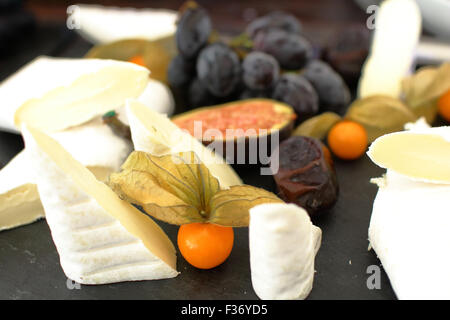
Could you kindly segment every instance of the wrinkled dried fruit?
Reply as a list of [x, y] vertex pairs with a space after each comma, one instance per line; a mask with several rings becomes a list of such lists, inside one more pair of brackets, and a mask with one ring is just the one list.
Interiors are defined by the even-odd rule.
[[[279, 190], [279, 196], [287, 202], [294, 203], [306, 209], [311, 216], [313, 216], [321, 211], [331, 208], [335, 203], [338, 197], [339, 189], [336, 175], [329, 152], [323, 144], [318, 140], [313, 138], [300, 136], [294, 136], [281, 143], [279, 147], [279, 154], [275, 153], [279, 159], [279, 171], [273, 175]], [[273, 156], [272, 162], [277, 161]]]
[[340, 121], [341, 117], [335, 113], [331, 112], [326, 112], [311, 118], [305, 121], [301, 124], [293, 131], [292, 135], [297, 136], [306, 136], [314, 138], [321, 140], [325, 138], [328, 132], [332, 127], [335, 124]]
[[360, 99], [353, 102], [350, 106], [345, 117], [345, 118], [359, 123], [364, 126], [367, 132], [369, 143], [373, 142], [375, 139], [385, 134], [403, 130], [405, 124], [417, 120], [417, 116], [401, 101], [392, 97], [380, 95], [376, 95]]
[[141, 206], [144, 211], [150, 215], [165, 222], [179, 225], [198, 222], [203, 223], [207, 222], [221, 225], [237, 227], [248, 226], [249, 219], [248, 210], [257, 204], [277, 202], [283, 202], [272, 193], [262, 189], [246, 185], [235, 186], [221, 190], [218, 180], [210, 174], [209, 170], [198, 158], [195, 153], [191, 152], [180, 153], [162, 156], [153, 156], [144, 152], [136, 151], [131, 154], [122, 167], [122, 171], [111, 175], [108, 183], [120, 198], [137, 205]]

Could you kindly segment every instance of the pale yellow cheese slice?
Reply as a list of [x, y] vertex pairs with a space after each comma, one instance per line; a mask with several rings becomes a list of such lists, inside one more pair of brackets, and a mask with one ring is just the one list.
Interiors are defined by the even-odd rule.
[[120, 61], [97, 59], [86, 59], [54, 58], [42, 56], [33, 60], [0, 84], [0, 129], [19, 133], [21, 123], [31, 124], [48, 132], [62, 130], [87, 122], [95, 117], [122, 106], [127, 98], [137, 97], [143, 92], [147, 85], [149, 77], [149, 70], [136, 64]]
[[84, 284], [97, 284], [136, 280], [145, 280], [169, 278], [177, 276], [175, 248], [163, 231], [151, 218], [117, 196], [107, 185], [97, 180], [93, 174], [77, 161], [56, 141], [37, 129], [25, 126], [22, 130], [25, 140], [26, 149], [32, 159], [32, 166], [41, 199], [57, 250], [60, 256], [61, 265], [68, 278]]
[[429, 182], [446, 184], [450, 184], [450, 127], [441, 127], [437, 128], [426, 128], [422, 130], [408, 131], [394, 133], [382, 136], [376, 140], [369, 149], [368, 154], [372, 161], [380, 167], [389, 169], [395, 172], [415, 180]]

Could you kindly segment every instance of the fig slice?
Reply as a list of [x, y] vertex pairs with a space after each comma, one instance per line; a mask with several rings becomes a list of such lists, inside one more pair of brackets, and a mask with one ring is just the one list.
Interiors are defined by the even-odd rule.
[[389, 169], [409, 178], [413, 180], [431, 183], [446, 184], [450, 184], [450, 127], [440, 127], [438, 128], [431, 128], [415, 132], [413, 131], [404, 131], [385, 135], [377, 139], [371, 146], [368, 152], [368, 155], [374, 163], [383, 168]]
[[[294, 123], [296, 116], [293, 108], [283, 103], [269, 99], [261, 99], [257, 98], [237, 101], [215, 106], [204, 107], [192, 110], [173, 117], [172, 121], [180, 128], [187, 131], [193, 136], [207, 145], [214, 143], [213, 148], [217, 151], [218, 148], [223, 147], [223, 152], [233, 146], [235, 152], [226, 154], [227, 160], [237, 159], [240, 146], [246, 148], [246, 156], [248, 156], [248, 146], [252, 143], [261, 145], [265, 142], [260, 139], [264, 138], [267, 143], [267, 150], [271, 150], [271, 143], [274, 137], [277, 143], [289, 137], [293, 129]], [[278, 140], [276, 136], [272, 136], [275, 132], [278, 136]]]

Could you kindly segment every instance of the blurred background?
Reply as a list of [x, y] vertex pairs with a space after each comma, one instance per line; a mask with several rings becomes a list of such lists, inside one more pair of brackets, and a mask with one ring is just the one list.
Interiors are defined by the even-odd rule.
[[[359, 60], [363, 61], [365, 48], [369, 45], [368, 39], [371, 31], [367, 29], [366, 23], [371, 14], [366, 12], [368, 6], [381, 3], [376, 0], [275, 0], [226, 0], [200, 0], [196, 1], [207, 10], [213, 22], [213, 27], [222, 34], [237, 35], [241, 33], [252, 19], [275, 10], [282, 10], [293, 14], [301, 20], [305, 35], [319, 48], [326, 51], [330, 45], [339, 48], [345, 46], [345, 50], [357, 55]], [[71, 1], [59, 0], [0, 0], [0, 81], [37, 55], [46, 55], [68, 57], [82, 57], [92, 47], [92, 43], [85, 40], [76, 33], [66, 27], [67, 7], [76, 3]], [[438, 43], [445, 43], [450, 33], [450, 0], [416, 0], [421, 8], [425, 27], [425, 35], [432, 39], [437, 39]], [[108, 6], [146, 8], [163, 8], [178, 10], [185, 1], [167, 0], [136, 0], [132, 1], [118, 0], [98, 0], [94, 1], [84, 0], [82, 4], [96, 4]], [[348, 79], [351, 86], [354, 79]], [[339, 66], [333, 66], [339, 70]]]

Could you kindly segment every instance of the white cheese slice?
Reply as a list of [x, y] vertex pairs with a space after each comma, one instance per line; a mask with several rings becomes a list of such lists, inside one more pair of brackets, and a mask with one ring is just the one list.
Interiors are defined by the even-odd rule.
[[127, 8], [109, 7], [94, 5], [88, 5], [78, 4], [68, 8], [68, 12], [69, 16], [67, 22], [68, 27], [74, 29], [89, 41], [95, 44], [105, 43], [127, 39], [140, 39], [155, 40], [175, 35], [176, 28], [177, 12], [172, 10], [162, 9], [153, 9], [149, 8], [143, 9]]
[[[85, 124], [64, 131], [52, 133], [52, 136], [76, 159], [89, 169], [100, 181], [105, 181], [111, 173], [117, 171], [133, 149], [132, 142], [115, 135], [110, 128], [102, 123], [101, 119], [97, 118]], [[6, 166], [0, 172], [0, 230], [6, 230], [33, 222], [45, 216], [36, 186], [33, 179], [33, 173], [30, 168], [32, 159], [26, 158], [26, 152], [22, 151]]]
[[242, 181], [230, 165], [220, 156], [215, 153], [189, 134], [178, 127], [165, 115], [154, 111], [146, 107], [138, 101], [129, 99], [127, 102], [127, 116], [130, 126], [134, 148], [138, 151], [143, 151], [157, 156], [179, 152], [184, 152], [193, 151], [208, 168], [213, 176], [219, 180], [221, 187], [227, 188], [233, 185], [241, 185]]
[[22, 151], [7, 164], [0, 172], [0, 230], [7, 230], [19, 226], [31, 223], [45, 216], [44, 210], [41, 204], [38, 192], [36, 185], [32, 181], [29, 169], [29, 162], [26, 153]]
[[398, 98], [401, 94], [401, 83], [404, 77], [410, 72], [413, 65], [415, 52], [419, 39], [421, 31], [421, 14], [419, 8], [414, 0], [387, 0], [383, 1], [376, 15], [375, 24], [375, 31], [369, 55], [362, 69], [362, 75], [359, 83], [358, 94], [360, 98], [366, 97], [377, 94], [382, 94]]
[[260, 299], [271, 300], [305, 299], [312, 289], [314, 276], [314, 265], [315, 257], [321, 243], [321, 229], [312, 224], [309, 216], [305, 210], [293, 204], [281, 204], [264, 204], [256, 206], [250, 209], [249, 239], [252, 286]]
[[450, 127], [444, 127], [428, 128], [417, 123], [412, 130], [393, 133], [382, 136], [376, 139], [369, 148], [368, 155], [374, 163], [383, 168], [391, 169], [391, 170], [415, 180], [435, 183], [450, 184]]
[[[165, 114], [169, 116], [173, 114], [175, 110], [175, 101], [172, 93], [168, 86], [160, 81], [150, 78], [148, 83], [145, 89], [142, 93], [136, 100], [140, 102], [149, 108], [157, 112]], [[125, 104], [120, 108], [118, 110], [119, 119], [125, 124], [129, 124], [129, 122], [126, 113], [126, 106]]]
[[123, 105], [126, 99], [137, 97], [145, 90], [149, 77], [149, 70], [133, 63], [118, 61], [98, 59], [84, 59], [52, 58], [43, 56], [35, 59], [11, 76], [0, 85], [0, 99], [2, 103], [0, 107], [0, 129], [18, 133], [21, 123], [26, 123], [42, 129], [48, 132], [63, 130], [73, 126], [82, 124], [110, 110], [116, 109]]
[[67, 277], [83, 284], [99, 284], [137, 280], [145, 280], [169, 278], [177, 276], [175, 248], [163, 231], [152, 219], [125, 201], [120, 200], [114, 192], [103, 183], [97, 180], [94, 175], [77, 161], [57, 142], [37, 129], [25, 126], [22, 130], [27, 151], [32, 159], [33, 169], [49, 227], [60, 258], [61, 265]]
[[385, 178], [379, 185], [379, 189], [374, 204], [369, 229], [369, 241], [381, 262], [399, 299], [450, 299], [450, 256], [449, 252], [450, 244], [450, 213], [448, 205], [450, 186], [413, 181], [388, 169]]

